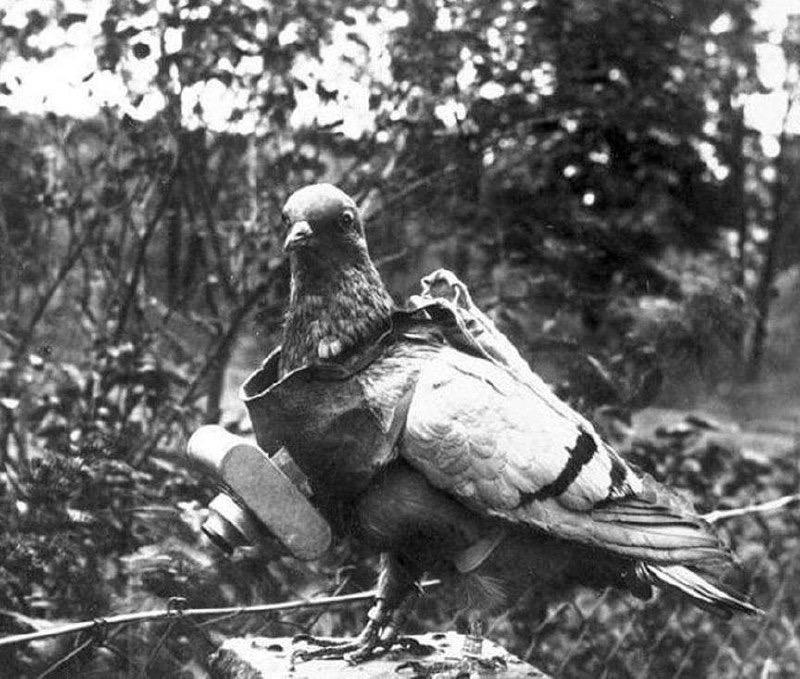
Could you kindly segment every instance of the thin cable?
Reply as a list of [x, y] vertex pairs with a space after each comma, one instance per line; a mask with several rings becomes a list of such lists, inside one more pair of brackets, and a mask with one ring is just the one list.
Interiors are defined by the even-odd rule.
[[[158, 611], [147, 611], [97, 618], [92, 620], [65, 624], [34, 632], [7, 636], [0, 639], [0, 647], [10, 646], [92, 629], [104, 629], [108, 627], [162, 619], [175, 619], [181, 617], [234, 616], [243, 614], [293, 610], [335, 606], [368, 600], [376, 596], [377, 590], [334, 596], [318, 597], [310, 599], [302, 599], [286, 602], [244, 606], [238, 606], [211, 608], [179, 609], [172, 607]], [[429, 580], [420, 584], [425, 589], [433, 588], [441, 584], [441, 580]]]

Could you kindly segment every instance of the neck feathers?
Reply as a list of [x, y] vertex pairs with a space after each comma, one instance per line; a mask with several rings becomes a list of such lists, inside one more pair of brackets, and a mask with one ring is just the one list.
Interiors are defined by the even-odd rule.
[[334, 268], [293, 261], [290, 304], [284, 327], [281, 370], [282, 375], [320, 358], [319, 348], [321, 342], [333, 347], [337, 341], [342, 353], [383, 329], [393, 309], [393, 302], [372, 262], [367, 257], [356, 266]]

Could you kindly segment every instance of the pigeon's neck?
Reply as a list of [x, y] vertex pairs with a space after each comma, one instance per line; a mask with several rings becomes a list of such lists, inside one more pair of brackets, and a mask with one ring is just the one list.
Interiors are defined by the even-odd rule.
[[285, 322], [282, 349], [282, 374], [320, 358], [319, 342], [339, 342], [344, 351], [380, 332], [386, 325], [393, 309], [393, 302], [371, 260], [366, 257], [354, 266], [344, 267], [331, 267], [321, 263], [316, 267], [313, 263], [293, 262], [290, 303]]

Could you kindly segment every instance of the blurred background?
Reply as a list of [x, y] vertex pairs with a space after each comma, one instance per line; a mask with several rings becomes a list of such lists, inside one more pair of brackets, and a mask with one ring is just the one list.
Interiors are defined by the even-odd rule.
[[[475, 299], [561, 396], [592, 418], [629, 458], [657, 476], [688, 490], [702, 510], [737, 507], [797, 492], [800, 475], [800, 7], [795, 0], [286, 0], [0, 0], [0, 549], [0, 632], [26, 632], [59, 621], [162, 607], [169, 596], [183, 596], [193, 607], [252, 603], [371, 588], [374, 562], [344, 543], [318, 564], [217, 554], [198, 532], [212, 488], [180, 462], [188, 435], [201, 423], [221, 422], [237, 433], [249, 430], [235, 390], [278, 340], [289, 275], [281, 251], [280, 206], [302, 184], [330, 180], [356, 197], [365, 209], [370, 249], [398, 302], [417, 290], [419, 277], [444, 265], [468, 283]], [[800, 522], [793, 511], [732, 519], [722, 526], [743, 562], [731, 581], [769, 612], [765, 619], [722, 621], [665, 597], [646, 603], [609, 593], [580, 592], [565, 602], [539, 591], [494, 622], [488, 635], [558, 677], [794, 677], [800, 675], [800, 574], [796, 574]], [[2, 652], [12, 676], [207, 676], [207, 654], [233, 634], [353, 633], [364, 619], [365, 605], [330, 612], [241, 618], [200, 626], [151, 624], [117, 630], [56, 663], [80, 645], [72, 636]], [[409, 631], [459, 626], [459, 619], [428, 596], [409, 623]]]

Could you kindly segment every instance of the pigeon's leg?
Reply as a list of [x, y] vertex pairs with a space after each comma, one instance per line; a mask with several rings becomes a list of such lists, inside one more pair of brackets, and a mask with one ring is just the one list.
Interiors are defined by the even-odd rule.
[[318, 649], [295, 651], [294, 656], [302, 660], [319, 659], [345, 659], [354, 664], [386, 653], [395, 645], [400, 645], [411, 650], [421, 651], [420, 645], [412, 639], [404, 639], [398, 636], [398, 631], [404, 617], [411, 596], [416, 590], [417, 577], [404, 566], [395, 555], [384, 553], [381, 558], [381, 567], [375, 604], [368, 614], [368, 622], [360, 634], [353, 641], [344, 643], [328, 639], [319, 639], [305, 635], [295, 637], [295, 641], [302, 641], [319, 647]]

